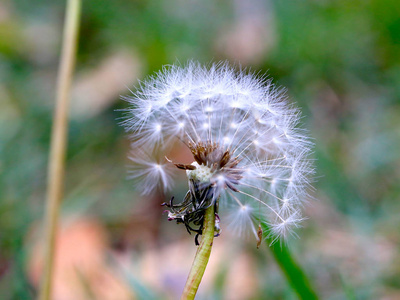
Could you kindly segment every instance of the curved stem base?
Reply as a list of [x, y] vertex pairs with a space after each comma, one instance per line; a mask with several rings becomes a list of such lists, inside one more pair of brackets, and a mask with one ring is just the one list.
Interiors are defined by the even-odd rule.
[[201, 241], [196, 253], [183, 293], [180, 300], [187, 300], [194, 299], [196, 294], [207, 265], [210, 255], [213, 243], [214, 236], [215, 220], [215, 208], [213, 204], [210, 207], [206, 209], [204, 219], [204, 224]]

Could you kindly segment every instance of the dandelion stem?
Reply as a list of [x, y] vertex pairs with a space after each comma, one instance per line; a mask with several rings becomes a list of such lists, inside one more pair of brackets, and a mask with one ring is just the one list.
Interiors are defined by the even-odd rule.
[[215, 212], [214, 205], [212, 205], [206, 209], [204, 219], [204, 225], [202, 235], [202, 239], [196, 253], [190, 272], [188, 276], [186, 284], [182, 295], [181, 300], [187, 300], [194, 299], [196, 294], [207, 265], [211, 251], [213, 243], [215, 226]]
[[[273, 238], [267, 238], [266, 240], [268, 248], [270, 249], [275, 259], [293, 290], [297, 293], [298, 298], [304, 300], [317, 300], [318, 297], [306, 275], [299, 264], [295, 261], [286, 245], [275, 242]], [[263, 230], [265, 232], [270, 232], [269, 226], [265, 224], [262, 224]]]
[[67, 143], [68, 111], [69, 93], [75, 61], [75, 57], [77, 46], [81, 0], [68, 0], [64, 26], [64, 31], [61, 56], [58, 74], [54, 119], [51, 138], [51, 142], [48, 171], [48, 184], [45, 223], [46, 234], [45, 239], [45, 248], [44, 271], [38, 299], [43, 300], [51, 300], [53, 266], [54, 262], [56, 238], [59, 211], [63, 193], [64, 168], [66, 147]]

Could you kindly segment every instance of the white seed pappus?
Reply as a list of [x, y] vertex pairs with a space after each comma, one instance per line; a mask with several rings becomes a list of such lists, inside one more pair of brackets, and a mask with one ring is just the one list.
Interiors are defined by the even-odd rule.
[[[221, 225], [240, 233], [251, 231], [257, 239], [259, 223], [267, 223], [271, 229], [271, 234], [277, 237], [285, 237], [302, 222], [301, 206], [308, 197], [308, 192], [314, 171], [312, 162], [309, 157], [313, 144], [307, 136], [307, 132], [299, 127], [300, 113], [296, 107], [289, 103], [283, 90], [274, 86], [269, 78], [254, 75], [244, 71], [236, 71], [226, 63], [217, 63], [205, 67], [192, 61], [183, 66], [177, 64], [165, 67], [159, 72], [147, 80], [142, 82], [133, 95], [123, 98], [131, 104], [127, 110], [123, 125], [130, 134], [132, 149], [131, 159], [134, 166], [129, 176], [139, 182], [143, 193], [148, 193], [161, 185], [164, 190], [171, 189], [174, 181], [172, 175], [176, 172], [185, 172], [176, 168], [173, 163], [165, 158], [166, 153], [178, 143], [183, 143], [193, 152], [195, 162], [190, 165], [195, 169], [176, 164], [181, 169], [186, 169], [189, 185], [191, 180], [197, 181], [204, 185], [213, 187], [212, 203], [218, 200], [221, 217]], [[184, 217], [178, 213], [170, 213], [171, 219]]]

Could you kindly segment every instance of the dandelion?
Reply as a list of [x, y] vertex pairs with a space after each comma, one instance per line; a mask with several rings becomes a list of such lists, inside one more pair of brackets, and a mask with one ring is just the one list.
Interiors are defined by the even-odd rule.
[[[259, 239], [259, 223], [268, 223], [274, 236], [285, 238], [302, 221], [301, 206], [306, 198], [313, 169], [309, 156], [312, 146], [305, 130], [298, 127], [300, 116], [299, 110], [288, 102], [284, 90], [275, 87], [269, 79], [241, 71], [237, 72], [225, 62], [205, 67], [193, 61], [184, 66], [176, 65], [165, 67], [158, 73], [146, 81], [140, 83], [140, 87], [130, 96], [124, 98], [131, 104], [123, 124], [131, 134], [133, 153], [131, 160], [137, 164], [130, 177], [139, 179], [144, 193], [150, 192], [160, 185], [166, 190], [171, 188], [173, 182], [171, 166], [186, 172], [190, 189], [182, 201], [177, 201], [173, 198], [163, 205], [169, 207], [168, 218], [184, 224], [189, 232], [197, 232], [197, 237], [202, 234], [204, 213], [208, 207], [215, 206], [216, 221], [215, 232], [219, 233], [220, 212], [238, 233], [250, 231]], [[193, 164], [169, 161], [164, 155], [177, 143], [183, 143], [193, 154]], [[158, 153], [153, 158], [147, 153]]]

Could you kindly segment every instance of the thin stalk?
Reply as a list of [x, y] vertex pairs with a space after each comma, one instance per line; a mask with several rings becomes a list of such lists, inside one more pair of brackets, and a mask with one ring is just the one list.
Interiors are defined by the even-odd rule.
[[55, 109], [51, 139], [48, 173], [47, 201], [46, 205], [45, 224], [46, 235], [45, 238], [45, 248], [44, 271], [39, 293], [39, 300], [47, 300], [51, 299], [52, 285], [52, 279], [54, 260], [56, 236], [57, 231], [60, 206], [63, 194], [63, 187], [65, 163], [65, 157], [67, 141], [69, 94], [74, 66], [77, 46], [81, 4], [81, 0], [68, 0], [64, 26], [64, 30], [56, 93], [56, 98]]
[[207, 265], [210, 255], [213, 243], [214, 236], [215, 220], [215, 214], [214, 205], [211, 205], [205, 212], [203, 232], [202, 233], [202, 238], [197, 250], [190, 272], [188, 276], [186, 284], [182, 295], [180, 300], [190, 300], [194, 299]]
[[[294, 291], [296, 292], [299, 299], [315, 300], [319, 299], [309, 280], [299, 264], [295, 260], [292, 256], [289, 249], [285, 244], [274, 243], [272, 238], [267, 238], [266, 242], [268, 247], [271, 251], [275, 259], [285, 276]], [[270, 232], [270, 228], [266, 224], [262, 224], [263, 230], [265, 232]]]

